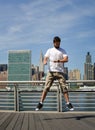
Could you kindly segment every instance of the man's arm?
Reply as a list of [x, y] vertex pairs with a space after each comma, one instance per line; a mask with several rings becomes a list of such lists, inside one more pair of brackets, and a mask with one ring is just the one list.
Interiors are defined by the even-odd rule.
[[55, 63], [59, 62], [60, 63], [68, 62], [68, 56], [65, 56], [63, 59], [54, 61]]
[[44, 57], [43, 63], [45, 64], [43, 65], [46, 65], [48, 60], [48, 57]]

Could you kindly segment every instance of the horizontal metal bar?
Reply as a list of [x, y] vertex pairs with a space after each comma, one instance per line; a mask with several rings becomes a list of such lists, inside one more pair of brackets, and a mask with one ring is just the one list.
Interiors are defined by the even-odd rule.
[[[45, 83], [45, 81], [0, 81], [0, 83], [12, 83], [16, 84], [16, 83], [20, 84], [25, 83], [23, 84], [32, 83]], [[66, 80], [67, 83], [95, 83], [95, 80]], [[54, 81], [54, 83], [58, 83], [58, 81]]]
[[95, 103], [73, 103], [76, 104], [90, 104], [94, 105]]
[[13, 108], [15, 106], [0, 106], [0, 108]]
[[13, 102], [0, 102], [0, 107], [3, 103], [4, 104], [10, 105], [15, 103]]

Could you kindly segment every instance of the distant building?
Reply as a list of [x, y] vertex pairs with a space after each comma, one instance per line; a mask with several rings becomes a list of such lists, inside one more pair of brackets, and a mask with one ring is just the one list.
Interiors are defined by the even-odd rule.
[[32, 72], [32, 80], [39, 80], [39, 66], [35, 66], [33, 64], [31, 68]]
[[7, 64], [0, 64], [0, 72], [7, 71]]
[[84, 62], [84, 80], [93, 80], [93, 67], [91, 57], [90, 52], [87, 52], [85, 64]]
[[[6, 81], [7, 79], [7, 64], [0, 64], [0, 81]], [[5, 89], [6, 85], [4, 84], [1, 85], [0, 83], [0, 89]]]
[[81, 78], [80, 70], [76, 69], [72, 70], [70, 70], [69, 73], [69, 80], [80, 80]]
[[29, 50], [12, 50], [14, 51], [9, 51], [8, 56], [8, 80], [11, 81], [27, 81], [31, 80], [31, 51]]
[[68, 80], [68, 67], [64, 67], [64, 69], [65, 79]]
[[39, 66], [35, 66], [33, 65], [31, 66], [32, 74], [32, 80], [42, 80], [44, 76], [44, 68], [43, 59], [44, 59], [42, 51], [41, 50], [39, 62]]
[[32, 63], [31, 68], [31, 73], [33, 76], [36, 72], [35, 67]]
[[93, 75], [95, 81], [95, 64], [94, 62], [93, 69]]
[[44, 57], [42, 52], [42, 50], [40, 54], [39, 67], [39, 80], [43, 80], [42, 79], [44, 76], [44, 66], [43, 61]]
[[7, 71], [3, 71], [1, 72], [0, 73], [0, 81], [7, 81]]
[[42, 50], [40, 54], [39, 67], [39, 72], [44, 72], [44, 66], [43, 61], [44, 57], [42, 52]]
[[6, 81], [7, 79], [7, 64], [0, 64], [0, 81]]
[[44, 75], [44, 72], [39, 71], [39, 66], [34, 66], [33, 64], [31, 68], [32, 72], [32, 80], [42, 80]]

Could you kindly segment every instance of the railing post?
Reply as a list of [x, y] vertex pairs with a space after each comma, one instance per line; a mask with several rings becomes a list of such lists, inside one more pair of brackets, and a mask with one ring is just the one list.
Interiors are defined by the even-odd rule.
[[58, 84], [57, 91], [57, 98], [58, 110], [57, 108], [58, 112], [61, 112], [61, 108], [60, 95], [60, 86]]
[[15, 104], [14, 109], [15, 111], [19, 111], [19, 107], [18, 109], [19, 106], [18, 97], [18, 87], [17, 89], [18, 84], [14, 84], [14, 106]]

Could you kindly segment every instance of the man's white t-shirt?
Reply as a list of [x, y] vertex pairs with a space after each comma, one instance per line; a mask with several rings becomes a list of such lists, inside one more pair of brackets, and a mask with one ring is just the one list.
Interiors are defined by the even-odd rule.
[[45, 55], [45, 57], [48, 57], [49, 59], [49, 67], [48, 68], [49, 72], [64, 72], [64, 63], [59, 62], [55, 63], [53, 62], [56, 60], [62, 60], [66, 55], [67, 57], [67, 54], [65, 50], [61, 48], [56, 49], [55, 47], [48, 49]]

